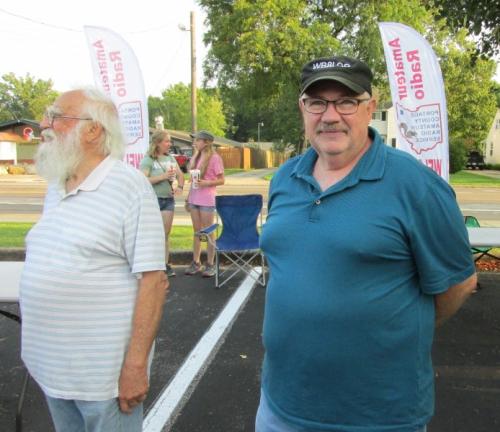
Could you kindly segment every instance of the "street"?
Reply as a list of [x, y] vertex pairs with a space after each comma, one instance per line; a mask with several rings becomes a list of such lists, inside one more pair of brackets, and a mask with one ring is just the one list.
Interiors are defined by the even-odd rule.
[[[5, 175], [0, 177], [0, 222], [35, 222], [39, 219], [42, 209], [43, 199], [46, 189], [46, 182], [38, 176], [29, 175], [17, 176]], [[454, 186], [458, 202], [463, 214], [475, 216], [483, 226], [500, 226], [500, 188], [487, 187], [486, 188]], [[218, 194], [224, 195], [239, 194], [262, 194], [264, 198], [264, 217], [267, 202], [269, 182], [261, 178], [273, 169], [263, 169], [226, 176], [226, 184], [217, 188]], [[189, 216], [184, 209], [184, 200], [187, 195], [186, 189], [182, 196], [177, 198], [176, 209], [174, 220], [174, 225], [187, 225], [191, 224]]]
[[[0, 222], [37, 222], [42, 211], [44, 197], [46, 190], [46, 182], [40, 177], [33, 175], [14, 176], [10, 175], [0, 176]], [[261, 169], [238, 174], [226, 176], [226, 184], [217, 188], [218, 194], [223, 195], [260, 194], [264, 195], [264, 216], [267, 205], [267, 195], [269, 182], [260, 178], [274, 169]], [[191, 225], [189, 214], [184, 210], [184, 201], [187, 196], [188, 189], [186, 186], [183, 195], [176, 198], [176, 212], [173, 225]]]

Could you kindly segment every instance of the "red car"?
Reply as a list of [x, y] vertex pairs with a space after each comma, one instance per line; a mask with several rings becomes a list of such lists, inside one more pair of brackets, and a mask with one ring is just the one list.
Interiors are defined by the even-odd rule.
[[174, 156], [181, 170], [185, 173], [187, 172], [190, 158], [189, 153], [188, 154], [189, 149], [185, 150], [180, 147], [176, 145], [171, 145], [169, 153]]

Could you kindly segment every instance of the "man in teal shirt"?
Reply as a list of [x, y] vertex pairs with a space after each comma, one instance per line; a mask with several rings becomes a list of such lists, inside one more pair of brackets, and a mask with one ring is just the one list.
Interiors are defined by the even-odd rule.
[[273, 178], [270, 190], [267, 221], [262, 232], [261, 245], [271, 267], [267, 291], [263, 339], [266, 351], [263, 369], [261, 402], [256, 421], [256, 432], [332, 431], [339, 432], [423, 432], [433, 413], [434, 396], [431, 348], [435, 326], [455, 313], [475, 287], [477, 282], [466, 230], [452, 189], [441, 178], [410, 155], [385, 146], [377, 132], [368, 126], [376, 107], [371, 88], [372, 73], [364, 62], [346, 57], [314, 59], [303, 68], [299, 106], [304, 119], [305, 134], [311, 145], [307, 152], [285, 163]]

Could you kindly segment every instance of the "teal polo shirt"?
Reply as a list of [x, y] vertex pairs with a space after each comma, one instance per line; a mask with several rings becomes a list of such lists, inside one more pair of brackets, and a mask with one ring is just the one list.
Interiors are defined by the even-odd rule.
[[410, 155], [386, 146], [374, 129], [369, 129], [373, 143], [348, 176], [323, 192], [311, 174], [318, 154], [311, 148], [303, 155], [286, 162], [274, 176], [270, 188], [268, 216], [262, 232], [261, 245], [270, 266], [270, 279], [267, 287], [263, 339], [266, 352], [263, 369], [262, 387], [274, 413], [289, 423], [306, 429], [342, 432], [411, 432], [429, 422], [434, 410], [433, 370], [431, 360], [431, 348], [434, 331], [434, 296], [472, 275], [475, 271], [465, 226], [453, 191], [445, 181]]

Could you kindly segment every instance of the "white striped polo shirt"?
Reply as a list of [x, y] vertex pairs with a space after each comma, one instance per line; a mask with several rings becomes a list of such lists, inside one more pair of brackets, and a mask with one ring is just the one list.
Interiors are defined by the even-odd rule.
[[156, 196], [149, 182], [142, 173], [118, 160], [108, 157], [88, 176], [76, 190], [67, 194], [60, 188], [49, 186], [41, 219], [31, 230], [26, 238], [27, 254], [20, 285], [20, 300], [22, 316], [22, 357], [30, 373], [48, 396], [57, 398], [87, 400], [105, 400], [118, 396], [118, 379], [130, 336], [138, 282], [142, 272], [164, 269], [164, 230]]

